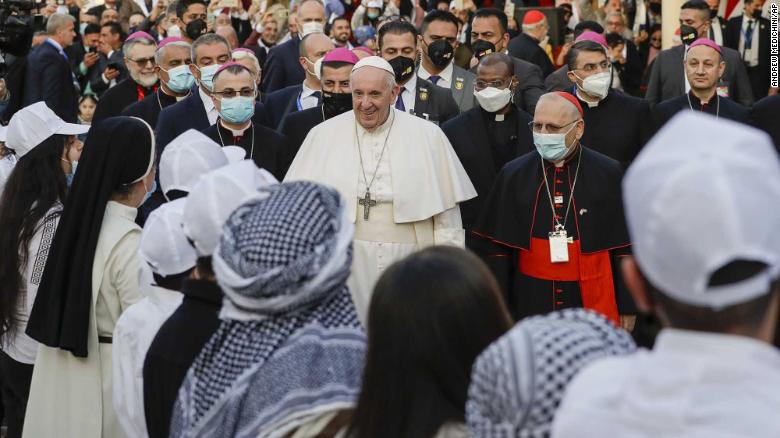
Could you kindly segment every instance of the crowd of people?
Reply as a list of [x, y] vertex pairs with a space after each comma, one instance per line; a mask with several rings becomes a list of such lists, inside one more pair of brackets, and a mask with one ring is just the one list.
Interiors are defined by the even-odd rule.
[[[688, 0], [676, 11], [662, 11], [660, 0], [536, 0], [517, 8], [488, 0], [263, 0], [105, 0], [101, 3], [53, 0], [37, 6], [45, 27], [31, 36], [29, 53], [8, 58], [12, 73], [0, 81], [0, 362], [0, 408], [7, 438], [283, 437], [288, 438], [361, 438], [777, 436], [780, 375], [780, 239], [774, 229], [780, 222], [780, 94], [771, 77], [769, 3], [746, 0], [726, 18], [720, 0]], [[662, 12], [680, 17], [673, 45], [662, 49]]]

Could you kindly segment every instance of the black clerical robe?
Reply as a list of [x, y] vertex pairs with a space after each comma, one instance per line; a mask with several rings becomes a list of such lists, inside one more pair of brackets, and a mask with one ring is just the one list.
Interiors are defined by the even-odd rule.
[[467, 232], [467, 246], [472, 247], [473, 236], [468, 233], [472, 229], [480, 214], [485, 198], [488, 194], [498, 173], [506, 163], [524, 154], [535, 150], [531, 131], [528, 124], [533, 118], [526, 112], [513, 106], [510, 112], [502, 116], [488, 112], [477, 106], [446, 122], [442, 127], [475, 188], [478, 196], [459, 205], [464, 228]]
[[150, 438], [167, 438], [174, 405], [178, 395], [179, 388], [190, 367], [205, 344], [217, 330], [220, 322], [218, 316], [222, 302], [222, 293], [217, 283], [201, 280], [186, 280], [182, 288], [183, 302], [161, 327], [150, 346], [144, 362], [143, 375], [145, 420]]
[[141, 101], [133, 103], [124, 109], [121, 113], [122, 116], [138, 117], [150, 124], [153, 128], [156, 126], [159, 115], [162, 109], [174, 104], [177, 102], [177, 98], [166, 94], [159, 89], [154, 93], [147, 96]]
[[[474, 232], [487, 240], [490, 249], [482, 248], [479, 252], [491, 267], [503, 287], [511, 313], [516, 319], [570, 307], [583, 307], [596, 310], [617, 323], [619, 314], [633, 313], [633, 305], [622, 297], [619, 304], [616, 292], [617, 256], [630, 246], [624, 217], [621, 189], [622, 168], [618, 162], [590, 149], [581, 147], [560, 168], [544, 161], [548, 186], [544, 182], [541, 157], [535, 152], [524, 155], [506, 165], [499, 174], [491, 191], [485, 200], [483, 210]], [[556, 219], [565, 226], [568, 237], [568, 262], [552, 263], [550, 256], [549, 233], [555, 230]]]
[[664, 101], [655, 106], [653, 110], [656, 125], [656, 129], [660, 129], [664, 125], [679, 112], [685, 110], [689, 110], [698, 111], [722, 118], [728, 119], [747, 124], [750, 124], [750, 112], [748, 108], [728, 98], [715, 95], [709, 102], [704, 104], [691, 92], [687, 94]]
[[[607, 96], [591, 108], [586, 101], [579, 99], [584, 113], [585, 130], [580, 140], [582, 144], [591, 145], [592, 149], [618, 161], [626, 168], [653, 134], [654, 127], [649, 104], [643, 99], [627, 95], [619, 91], [610, 90]], [[572, 93], [576, 96], [574, 89], [569, 89]]]
[[150, 87], [143, 87], [135, 82], [133, 78], [127, 78], [105, 92], [100, 99], [95, 110], [92, 122], [93, 124], [104, 119], [121, 115], [123, 110], [132, 104], [141, 101], [146, 97], [154, 94], [157, 89], [157, 85]]
[[207, 136], [221, 146], [237, 145], [243, 148], [246, 152], [246, 158], [253, 160], [258, 167], [263, 168], [280, 180], [285, 176], [280, 166], [283, 161], [283, 153], [285, 146], [284, 136], [258, 123], [253, 120], [252, 124], [239, 135], [235, 135], [233, 131], [224, 127], [220, 121], [202, 131]]

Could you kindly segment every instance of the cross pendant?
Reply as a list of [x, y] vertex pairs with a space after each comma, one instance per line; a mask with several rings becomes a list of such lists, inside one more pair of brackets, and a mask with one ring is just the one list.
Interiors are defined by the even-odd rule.
[[369, 190], [365, 192], [364, 198], [358, 199], [358, 203], [363, 206], [363, 216], [365, 221], [369, 220], [370, 208], [376, 205], [376, 200], [372, 200]]

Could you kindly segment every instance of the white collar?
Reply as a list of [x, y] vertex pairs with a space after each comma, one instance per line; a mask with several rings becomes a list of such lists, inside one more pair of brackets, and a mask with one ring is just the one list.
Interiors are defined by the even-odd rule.
[[417, 75], [413, 74], [406, 84], [402, 85], [402, 87], [413, 94], [416, 92]]
[[203, 104], [206, 111], [208, 113], [215, 109], [214, 103], [211, 97], [203, 91], [203, 90], [199, 85], [198, 87], [198, 91]]
[[246, 131], [246, 130], [250, 128], [252, 124], [251, 120], [247, 122], [246, 126], [243, 128], [238, 130], [234, 130], [225, 126], [222, 120], [219, 121], [221, 127], [231, 132], [234, 137], [242, 137]]
[[[452, 84], [452, 78], [454, 69], [453, 64], [455, 63], [451, 62], [437, 75], [442, 79]], [[429, 80], [429, 79], [432, 74], [426, 70], [424, 66], [421, 63], [418, 72], [418, 76], [425, 80]]]
[[576, 87], [576, 85], [575, 84], [576, 93], [577, 96], [579, 100], [587, 104], [588, 107], [591, 108], [598, 107], [600, 100], [593, 102], [590, 101], [585, 99], [581, 94], [579, 88]]
[[58, 51], [63, 51], [63, 47], [58, 42], [51, 38], [47, 38], [46, 41], [50, 44], [54, 46]]
[[315, 90], [308, 87], [304, 81], [302, 84], [301, 99], [307, 98], [308, 97], [320, 90]]

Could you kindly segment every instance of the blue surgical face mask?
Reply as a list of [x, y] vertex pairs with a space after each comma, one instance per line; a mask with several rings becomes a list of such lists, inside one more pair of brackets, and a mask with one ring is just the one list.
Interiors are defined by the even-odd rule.
[[167, 85], [174, 93], [184, 93], [192, 87], [195, 81], [195, 79], [190, 70], [188, 65], [181, 65], [164, 71], [168, 74], [169, 78]]
[[253, 98], [239, 96], [232, 98], [223, 98], [221, 101], [221, 106], [220, 115], [222, 119], [230, 123], [239, 124], [244, 123], [252, 117], [254, 113], [255, 102]]
[[568, 147], [566, 144], [566, 135], [577, 125], [576, 124], [563, 133], [541, 133], [533, 132], [533, 140], [539, 154], [547, 161], [555, 162], [560, 160], [565, 157], [568, 151]]
[[[147, 191], [139, 207], [141, 206], [148, 201], [148, 200], [157, 189], [157, 186], [156, 179], [154, 179], [150, 189]], [[145, 182], [144, 184], [144, 188], [146, 189]]]
[[219, 64], [213, 64], [211, 65], [200, 68], [199, 69], [201, 73], [200, 81], [209, 91], [213, 91], [213, 77], [217, 70], [222, 66]]

